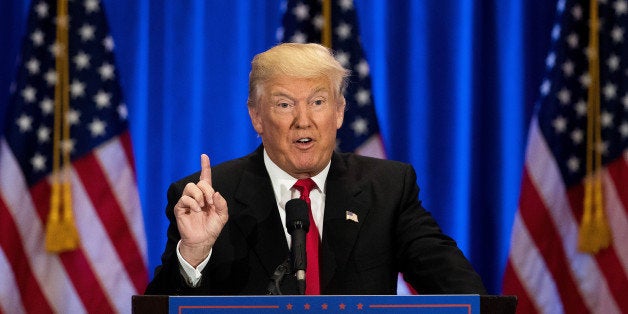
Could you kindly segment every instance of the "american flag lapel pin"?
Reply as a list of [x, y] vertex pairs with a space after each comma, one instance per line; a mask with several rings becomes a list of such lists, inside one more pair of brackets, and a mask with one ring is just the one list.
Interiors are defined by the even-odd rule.
[[351, 211], [346, 211], [346, 220], [350, 220], [355, 222], [357, 223], [359, 222], [357, 214]]

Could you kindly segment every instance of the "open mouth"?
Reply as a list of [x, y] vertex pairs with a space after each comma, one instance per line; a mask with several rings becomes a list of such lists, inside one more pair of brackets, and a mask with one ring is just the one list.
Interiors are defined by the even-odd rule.
[[301, 138], [295, 141], [298, 143], [302, 144], [306, 144], [312, 142], [312, 140], [313, 139], [305, 137], [307, 138]]

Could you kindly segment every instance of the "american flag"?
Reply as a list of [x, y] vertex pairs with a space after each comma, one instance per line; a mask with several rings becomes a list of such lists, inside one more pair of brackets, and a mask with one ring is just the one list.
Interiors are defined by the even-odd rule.
[[329, 1], [331, 12], [331, 47], [334, 51], [336, 59], [346, 68], [352, 71], [345, 94], [347, 109], [344, 120], [344, 125], [339, 131], [337, 137], [337, 143], [339, 151], [352, 152], [374, 157], [385, 158], [385, 152], [381, 138], [373, 101], [370, 71], [368, 63], [361, 45], [356, 11], [352, 0], [292, 0], [283, 4], [285, 12], [283, 19], [283, 27], [278, 30], [278, 40], [282, 42], [294, 42], [305, 43], [310, 42], [321, 43], [325, 19], [323, 12], [323, 1]]
[[[557, 19], [552, 31], [552, 47], [546, 59], [546, 77], [540, 88], [540, 96], [530, 128], [518, 210], [514, 223], [509, 257], [504, 277], [503, 293], [519, 296], [518, 310], [522, 313], [628, 313], [628, 186], [628, 48], [626, 34], [628, 23], [628, 2], [624, 0], [599, 0], [597, 6], [598, 16], [588, 1], [559, 0], [557, 4]], [[602, 187], [603, 212], [610, 231], [611, 245], [596, 252], [579, 251], [579, 232], [585, 207], [583, 203], [587, 182], [597, 177], [587, 174], [587, 147], [601, 156], [601, 166], [598, 172]], [[599, 144], [588, 143], [587, 137], [595, 134], [588, 127], [588, 123], [598, 124], [601, 136]], [[588, 57], [599, 56], [599, 81], [594, 70], [590, 71]], [[596, 16], [600, 19], [591, 25], [598, 25], [600, 31], [593, 37], [589, 36], [589, 19]], [[588, 104], [588, 96], [599, 99], [599, 115], [593, 115], [591, 110], [595, 107]], [[596, 36], [599, 36], [599, 46], [589, 44]], [[589, 88], [599, 86], [598, 92], [588, 92]]]
[[[97, 0], [74, 0], [66, 3], [68, 15], [57, 14], [57, 4], [65, 1], [33, 0], [29, 12], [28, 25], [5, 119], [5, 128], [0, 139], [0, 259], [0, 312], [13, 313], [91, 313], [131, 312], [131, 296], [143, 292], [148, 280], [145, 233], [136, 183], [133, 155], [127, 120], [127, 109], [123, 101], [113, 54], [114, 43], [108, 29], [103, 4]], [[72, 212], [80, 241], [76, 249], [59, 253], [47, 252], [45, 242], [53, 185], [53, 143], [70, 157], [66, 168], [71, 186]], [[63, 113], [55, 103], [55, 85], [63, 86], [55, 56], [67, 54], [68, 68], [67, 92], [70, 107]], [[69, 125], [69, 136], [60, 139], [55, 133], [55, 115], [58, 122]], [[68, 25], [67, 46], [57, 33], [57, 25]]]

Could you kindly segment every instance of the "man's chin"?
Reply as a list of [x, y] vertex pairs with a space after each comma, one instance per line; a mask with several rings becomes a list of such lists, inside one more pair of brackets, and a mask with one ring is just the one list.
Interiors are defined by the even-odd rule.
[[290, 174], [295, 177], [298, 178], [306, 178], [314, 176], [319, 173], [322, 169], [321, 168], [316, 166], [312, 163], [308, 163], [296, 163], [289, 169], [291, 169]]

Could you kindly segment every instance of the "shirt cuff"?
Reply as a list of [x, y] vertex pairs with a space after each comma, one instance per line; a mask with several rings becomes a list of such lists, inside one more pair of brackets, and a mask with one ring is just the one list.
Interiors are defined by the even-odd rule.
[[177, 243], [176, 252], [179, 262], [180, 267], [180, 272], [186, 280], [189, 286], [193, 287], [197, 287], [201, 279], [202, 273], [201, 273], [207, 264], [210, 258], [212, 252], [211, 248], [208, 255], [196, 268], [192, 266], [184, 259], [180, 253], [179, 247], [181, 242], [181, 240]]

